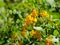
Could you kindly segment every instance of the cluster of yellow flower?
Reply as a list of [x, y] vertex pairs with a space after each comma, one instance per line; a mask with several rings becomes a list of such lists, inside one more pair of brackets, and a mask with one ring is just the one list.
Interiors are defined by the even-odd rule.
[[29, 15], [26, 17], [25, 22], [27, 24], [31, 24], [37, 22], [38, 12], [36, 10], [32, 10], [34, 11]]
[[[15, 45], [14, 42], [14, 40], [18, 40], [18, 37], [15, 33], [14, 36], [13, 34], [11, 38], [12, 40], [12, 44], [10, 45]], [[23, 45], [23, 42], [18, 42], [18, 45]]]
[[51, 35], [49, 35], [46, 39], [46, 45], [53, 45], [53, 43], [51, 39], [54, 37]]
[[[23, 27], [23, 31], [21, 31], [21, 35], [25, 37], [26, 35], [26, 31], [28, 27], [28, 24], [35, 24], [37, 21], [38, 16], [38, 12], [35, 10], [33, 10], [31, 14], [26, 17], [24, 26]], [[34, 36], [34, 38], [38, 39], [40, 41], [42, 39], [41, 36], [41, 32], [40, 31], [36, 31], [32, 30], [31, 32], [30, 30], [30, 35]], [[40, 16], [45, 17], [50, 15], [45, 11], [44, 11], [40, 13]], [[38, 35], [39, 35], [39, 36], [38, 37]]]
[[34, 23], [38, 21], [37, 20], [38, 12], [35, 10], [33, 10], [31, 14], [26, 17], [24, 26], [23, 27], [23, 31], [21, 33], [22, 36], [26, 36], [26, 31], [28, 27], [28, 24], [36, 24]]
[[23, 42], [19, 42], [18, 45], [24, 45]]
[[40, 13], [40, 15], [42, 18], [47, 17], [49, 17], [49, 14], [45, 11], [44, 11]]
[[11, 38], [14, 42], [14, 40], [18, 40], [18, 36], [15, 34], [11, 36]]
[[34, 31], [35, 30], [30, 31], [30, 35], [34, 36], [32, 37], [38, 40], [39, 41], [43, 40], [42, 39], [41, 32], [37, 30]]
[[[23, 29], [23, 31], [21, 31], [21, 35], [25, 37], [26, 35], [26, 29], [28, 28], [28, 24], [33, 24], [37, 22], [38, 12], [35, 10], [33, 10], [31, 14], [26, 17], [25, 22]], [[30, 35], [37, 39], [39, 41], [41, 41], [41, 32], [36, 30], [34, 31], [33, 29], [31, 32], [30, 30]], [[39, 35], [39, 36], [38, 37], [38, 35]]]
[[[27, 31], [29, 24], [32, 24], [34, 26], [37, 21], [38, 16], [38, 12], [35, 10], [33, 10], [32, 13], [25, 18], [25, 22], [22, 30], [20, 34], [24, 37], [28, 36], [27, 35]], [[37, 30], [31, 30], [29, 34], [32, 36], [33, 36], [33, 38], [37, 39], [39, 41], [43, 40], [42, 39], [41, 32]], [[49, 16], [49, 14], [45, 11], [44, 11], [40, 13], [40, 16], [43, 18], [47, 16]], [[48, 40], [46, 40], [46, 45], [48, 45], [52, 44], [52, 42]], [[18, 38], [15, 34], [12, 38], [12, 40], [16, 39], [17, 41]], [[23, 43], [21, 42], [19, 42], [18, 45], [23, 45]], [[14, 45], [13, 43], [12, 45]]]

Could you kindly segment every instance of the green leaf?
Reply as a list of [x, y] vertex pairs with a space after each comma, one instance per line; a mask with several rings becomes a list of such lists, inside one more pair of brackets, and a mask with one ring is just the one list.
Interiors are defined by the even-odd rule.
[[55, 6], [55, 1], [53, 0], [45, 0], [52, 6], [50, 7], [55, 7], [56, 5]]
[[60, 45], [60, 43], [56, 43], [53, 45]]
[[36, 45], [45, 45], [45, 43], [43, 42], [36, 42], [35, 41]]
[[42, 31], [43, 30], [42, 27], [32, 27], [36, 30], [38, 30]]
[[0, 43], [0, 45], [5, 42], [1, 40]]
[[59, 32], [56, 30], [54, 30], [53, 35], [57, 36], [58, 34], [59, 36]]
[[5, 6], [5, 3], [0, 1], [0, 7]]

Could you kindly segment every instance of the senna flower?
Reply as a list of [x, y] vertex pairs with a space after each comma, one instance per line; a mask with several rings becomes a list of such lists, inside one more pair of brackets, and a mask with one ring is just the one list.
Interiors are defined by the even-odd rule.
[[24, 45], [23, 42], [19, 42], [18, 45]]
[[32, 21], [37, 22], [37, 18], [33, 18], [34, 20]]
[[46, 38], [50, 39], [53, 38], [53, 37], [54, 36], [50, 35]]
[[36, 31], [32, 30], [30, 33], [30, 35], [31, 35], [36, 39], [39, 41], [41, 41], [42, 38], [41, 35], [40, 31]]
[[37, 17], [38, 16], [38, 12], [35, 10], [33, 10], [31, 14], [32, 17]]
[[27, 24], [24, 24], [23, 29], [23, 31], [27, 30], [28, 26]]
[[26, 31], [21, 31], [21, 34], [24, 38], [26, 35]]
[[59, 42], [59, 38], [56, 38], [56, 36], [53, 36], [51, 35], [47, 37], [46, 40], [46, 45], [53, 45], [56, 41], [56, 43]]
[[36, 33], [33, 29], [30, 33], [31, 36], [32, 34], [32, 36]]
[[41, 41], [42, 38], [41, 33], [40, 31], [36, 30], [34, 35], [34, 39], [35, 38], [39, 41]]
[[53, 42], [50, 40], [46, 40], [46, 45], [53, 45]]
[[44, 11], [40, 13], [40, 16], [44, 18], [45, 17], [49, 17], [49, 14], [45, 11]]
[[25, 23], [28, 24], [29, 23], [33, 23], [33, 17], [32, 17], [29, 15], [28, 15], [25, 20]]
[[14, 40], [18, 40], [18, 36], [15, 34], [13, 35], [12, 35], [11, 39]]
[[37, 22], [37, 18], [34, 18], [29, 15], [30, 16], [27, 16], [26, 20], [25, 18], [25, 23], [27, 24], [30, 23], [28, 24], [32, 24], [36, 22]]
[[14, 43], [10, 44], [13, 45], [14, 45]]
[[37, 22], [37, 15], [38, 17], [37, 13], [38, 14], [36, 10], [32, 10], [34, 11], [29, 15], [26, 17], [25, 22], [27, 24], [32, 24], [36, 22]]
[[53, 45], [53, 41], [51, 40], [53, 37], [54, 36], [50, 35], [46, 38], [46, 45]]

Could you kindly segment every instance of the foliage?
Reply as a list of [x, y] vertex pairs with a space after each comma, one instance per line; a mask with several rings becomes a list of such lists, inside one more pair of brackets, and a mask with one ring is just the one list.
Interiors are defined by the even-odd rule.
[[60, 3], [59, 5], [60, 1], [60, 0], [0, 0], [0, 45], [59, 45], [60, 43], [59, 44], [60, 40]]

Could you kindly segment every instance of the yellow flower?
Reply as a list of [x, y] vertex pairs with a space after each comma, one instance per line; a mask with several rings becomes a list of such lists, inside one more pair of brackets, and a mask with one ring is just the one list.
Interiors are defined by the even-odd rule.
[[40, 13], [40, 16], [44, 18], [45, 17], [49, 17], [49, 14], [45, 11], [44, 11]]
[[25, 23], [28, 24], [29, 23], [33, 23], [33, 17], [32, 17], [29, 15], [28, 15], [25, 20]]
[[32, 24], [36, 22], [37, 22], [37, 15], [38, 17], [37, 13], [38, 14], [36, 10], [32, 10], [34, 11], [29, 15], [26, 17], [25, 22], [27, 24]]
[[53, 45], [53, 42], [50, 40], [46, 40], [46, 45]]
[[35, 38], [39, 41], [41, 41], [42, 38], [41, 33], [40, 31], [36, 30], [34, 35], [34, 39]]
[[23, 31], [27, 30], [28, 26], [27, 24], [24, 24], [23, 29]]
[[33, 29], [30, 33], [31, 36], [32, 34], [32, 36], [36, 33]]
[[49, 35], [46, 39], [46, 45], [52, 45], [53, 43], [51, 39], [54, 37], [51, 35]]
[[14, 43], [10, 44], [13, 45], [14, 45]]
[[32, 21], [37, 22], [37, 18], [33, 18], [34, 20]]
[[38, 12], [35, 10], [33, 10], [31, 14], [32, 17], [37, 17], [38, 16]]
[[36, 23], [33, 23], [33, 25], [34, 27]]
[[53, 38], [53, 37], [54, 36], [50, 35], [46, 38], [50, 39]]
[[18, 36], [15, 34], [11, 36], [11, 39], [14, 40], [18, 40]]
[[26, 31], [21, 31], [21, 34], [24, 38], [26, 35]]
[[24, 45], [23, 42], [19, 42], [18, 45]]

